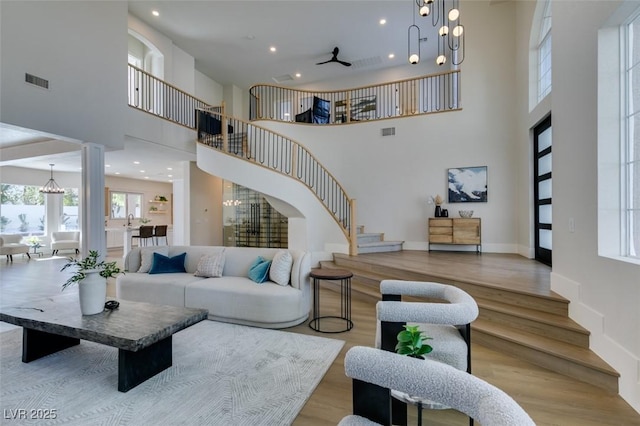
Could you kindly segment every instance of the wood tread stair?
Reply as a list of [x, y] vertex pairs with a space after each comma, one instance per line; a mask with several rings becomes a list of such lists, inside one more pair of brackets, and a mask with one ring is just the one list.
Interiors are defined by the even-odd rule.
[[356, 235], [357, 237], [357, 246], [359, 254], [401, 251], [402, 247], [403, 241], [392, 241], [384, 239], [384, 233], [364, 233], [364, 226], [358, 226]]
[[556, 294], [546, 295], [528, 294], [518, 290], [512, 290], [478, 282], [463, 282], [458, 278], [454, 280], [415, 271], [381, 265], [362, 256], [353, 256], [334, 254], [334, 260], [321, 262], [321, 268], [344, 268], [353, 272], [352, 287], [353, 297], [365, 297], [380, 301], [379, 284], [382, 279], [396, 279], [439, 282], [454, 285], [466, 291], [475, 298], [480, 310], [479, 318], [472, 325], [472, 341], [490, 348], [510, 354], [555, 372], [598, 386], [612, 393], [617, 393], [619, 373], [589, 349], [589, 332], [568, 317], [568, 301]]

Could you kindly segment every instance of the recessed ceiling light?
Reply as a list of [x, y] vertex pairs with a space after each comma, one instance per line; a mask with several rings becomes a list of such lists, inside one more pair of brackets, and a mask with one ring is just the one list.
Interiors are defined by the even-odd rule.
[[276, 50], [277, 50], [275, 46], [271, 46], [269, 50], [272, 52], [276, 52]]
[[139, 163], [141, 162], [137, 161], [132, 162], [137, 165], [137, 164], [141, 164]]
[[301, 76], [301, 73], [297, 73], [294, 75], [298, 78], [302, 77]]
[[146, 176], [143, 178], [148, 179], [149, 179], [149, 176]]
[[171, 179], [169, 179], [169, 182], [173, 182], [173, 180]]
[[140, 170], [140, 173], [145, 173], [145, 170]]
[[167, 170], [173, 170], [172, 167], [167, 167]]
[[395, 54], [394, 53], [390, 53], [388, 56], [389, 59], [393, 59], [395, 56]]
[[119, 172], [115, 172], [116, 175], [119, 175], [121, 173]]
[[106, 167], [108, 168], [112, 166], [109, 164], [105, 164], [105, 168]]
[[152, 13], [153, 16], [158, 17], [160, 15], [158, 11], [157, 10], [153, 10]]
[[169, 174], [168, 177], [173, 177], [173, 175]]
[[382, 18], [381, 20], [380, 18], [379, 24], [381, 25], [385, 25], [387, 21], [385, 20], [387, 19]]

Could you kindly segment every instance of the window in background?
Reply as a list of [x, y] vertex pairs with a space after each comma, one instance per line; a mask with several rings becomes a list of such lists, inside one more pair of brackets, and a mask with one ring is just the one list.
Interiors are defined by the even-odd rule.
[[127, 219], [129, 215], [133, 215], [134, 220], [141, 218], [142, 202], [142, 194], [138, 193], [118, 192], [112, 190], [110, 198], [111, 202], [110, 211], [111, 212], [110, 219]]
[[80, 228], [78, 212], [79, 212], [79, 192], [78, 188], [65, 188], [65, 192], [63, 196], [63, 212], [60, 221], [60, 230], [79, 230]]
[[623, 121], [622, 143], [621, 150], [623, 157], [621, 174], [623, 193], [623, 209], [624, 214], [623, 239], [624, 249], [626, 256], [640, 259], [640, 14], [636, 13], [635, 17], [624, 26], [624, 35], [625, 45], [623, 51], [624, 80], [621, 85], [623, 89], [623, 99], [625, 106]]
[[538, 85], [537, 83], [538, 102], [551, 92], [552, 81], [551, 70], [551, 51], [552, 47], [551, 26], [552, 22], [551, 13], [551, 1], [547, 0], [545, 4], [541, 24], [538, 48]]
[[0, 199], [0, 232], [10, 234], [10, 233], [19, 234], [26, 236], [31, 235], [39, 236], [44, 235], [45, 223], [45, 206], [43, 194], [39, 192], [39, 187], [35, 186], [23, 185], [1, 184]]

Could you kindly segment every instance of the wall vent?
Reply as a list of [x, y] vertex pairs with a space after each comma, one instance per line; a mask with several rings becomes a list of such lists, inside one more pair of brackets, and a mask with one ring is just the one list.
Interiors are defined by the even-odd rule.
[[383, 128], [381, 134], [382, 132], [382, 136], [394, 136], [395, 134], [395, 127], [391, 127], [387, 128]]
[[25, 73], [25, 82], [47, 89], [49, 89], [49, 81], [40, 77], [27, 73]]

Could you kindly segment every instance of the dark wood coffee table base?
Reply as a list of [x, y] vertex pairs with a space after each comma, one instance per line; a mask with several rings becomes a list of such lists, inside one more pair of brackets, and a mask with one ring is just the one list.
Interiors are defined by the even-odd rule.
[[23, 327], [23, 342], [22, 361], [28, 363], [79, 344], [81, 339], [118, 348], [118, 391], [126, 392], [150, 378], [172, 366], [172, 338], [173, 334], [207, 318], [208, 310], [156, 305], [122, 300], [118, 309], [89, 316], [81, 315], [76, 295], [63, 295], [28, 302], [20, 306], [0, 307], [0, 320]]
[[[119, 348], [118, 357], [118, 391], [126, 392], [159, 373], [172, 366], [172, 335], [147, 347], [135, 352]], [[23, 341], [22, 362], [27, 363], [68, 348], [80, 344], [80, 339], [72, 338], [31, 329], [23, 328]]]

